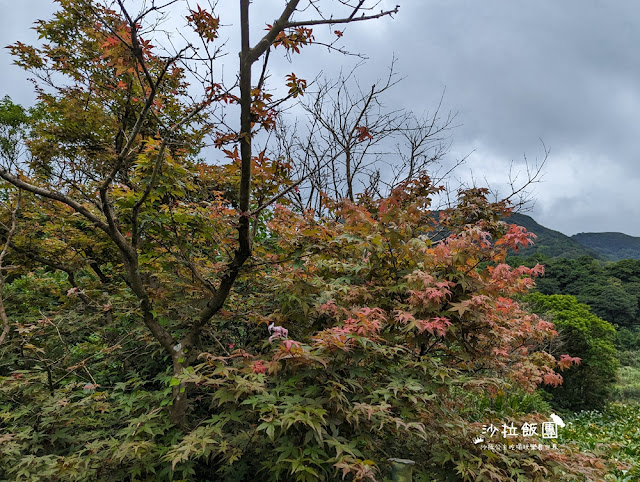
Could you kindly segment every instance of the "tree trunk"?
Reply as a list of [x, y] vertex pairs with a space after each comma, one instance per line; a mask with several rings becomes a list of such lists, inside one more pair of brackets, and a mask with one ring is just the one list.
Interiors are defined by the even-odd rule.
[[[181, 380], [180, 383], [172, 387], [172, 394], [173, 402], [170, 411], [170, 418], [172, 423], [180, 428], [185, 428], [187, 424], [187, 411], [188, 405], [187, 384]], [[180, 379], [184, 369], [187, 365], [183, 348], [179, 343], [174, 348], [174, 353], [172, 353], [173, 371], [173, 377]]]

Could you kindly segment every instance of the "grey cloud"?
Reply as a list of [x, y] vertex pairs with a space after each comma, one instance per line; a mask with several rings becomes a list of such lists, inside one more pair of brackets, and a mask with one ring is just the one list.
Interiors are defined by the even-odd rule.
[[[640, 140], [637, 130], [640, 118], [640, 6], [636, 0], [526, 0], [515, 2], [511, 0], [385, 0], [385, 5], [402, 4], [397, 18], [347, 26], [343, 43], [352, 51], [364, 53], [370, 60], [361, 71], [363, 86], [385, 75], [394, 54], [398, 74], [407, 77], [386, 99], [389, 106], [410, 108], [418, 112], [432, 110], [446, 86], [445, 108], [460, 112], [458, 119], [463, 125], [454, 132], [453, 156], [461, 156], [476, 148], [469, 160], [477, 178], [505, 179], [510, 161], [522, 161], [524, 153], [531, 159], [541, 156], [540, 137], [551, 150], [545, 183], [537, 187], [539, 199], [533, 213], [539, 222], [569, 234], [581, 231], [610, 230], [640, 236], [640, 188]], [[356, 61], [319, 47], [308, 47], [292, 66], [283, 61], [272, 64], [274, 80], [294, 71], [311, 79], [320, 69], [330, 76], [342, 67], [349, 69]], [[27, 37], [32, 16], [46, 17], [53, 4], [43, 0], [19, 3], [3, 0], [0, 39], [2, 45]], [[31, 89], [18, 69], [6, 67], [11, 62], [5, 50], [0, 55], [1, 72], [0, 89], [21, 102], [29, 102]], [[260, 0], [252, 3], [255, 25], [253, 39], [259, 36], [264, 24], [273, 19], [284, 2]], [[237, 23], [237, 6], [220, 2], [224, 23]], [[235, 61], [235, 39], [229, 39], [229, 61]]]

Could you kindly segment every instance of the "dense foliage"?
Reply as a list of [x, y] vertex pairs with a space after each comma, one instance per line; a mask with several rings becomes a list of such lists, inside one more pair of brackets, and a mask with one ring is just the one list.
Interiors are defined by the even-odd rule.
[[[128, 472], [139, 475], [216, 477], [223, 473], [226, 480], [241, 480], [248, 474], [261, 473], [264, 478], [331, 479], [336, 468], [357, 478], [374, 475], [384, 456], [399, 455], [421, 459], [420, 470], [440, 478], [456, 472], [461, 478], [508, 477], [516, 473], [564, 474], [590, 466], [586, 459], [541, 454], [531, 457], [494, 456], [476, 449], [471, 438], [487, 415], [476, 408], [477, 401], [517, 387], [530, 391], [543, 382], [558, 384], [561, 378], [552, 371], [558, 365], [569, 367], [569, 358], [557, 362], [540, 348], [554, 336], [552, 325], [522, 311], [509, 296], [531, 287], [532, 268], [512, 269], [500, 263], [509, 247], [528, 242], [527, 234], [496, 219], [502, 207], [487, 204], [481, 191], [462, 193], [458, 209], [443, 215], [441, 222], [454, 231], [445, 241], [433, 245], [427, 236], [435, 227], [426, 208], [431, 189], [427, 180], [397, 189], [387, 200], [362, 200], [363, 206], [342, 202], [330, 206], [341, 213], [341, 222], [322, 220], [277, 207], [263, 243], [291, 262], [273, 259], [269, 269], [244, 278], [212, 335], [211, 352], [202, 353], [199, 363], [179, 376], [191, 388], [193, 429], [182, 433], [163, 414], [175, 378], [163, 368], [165, 356], [140, 325], [125, 286], [111, 297], [111, 307], [97, 310], [83, 304], [74, 288], [64, 289], [65, 277], [39, 271], [16, 278], [7, 294], [13, 314], [23, 307], [14, 348], [4, 356], [4, 423], [11, 428], [2, 449], [5, 470], [14, 477], [38, 474], [93, 478]], [[290, 338], [267, 341], [267, 323], [288, 326]], [[474, 224], [458, 224], [471, 213], [484, 215]], [[502, 410], [503, 416], [524, 417], [524, 412]], [[475, 268], [480, 261], [497, 262], [480, 271]]]
[[616, 262], [604, 263], [590, 257], [581, 257], [577, 259], [550, 259], [543, 256], [535, 255], [528, 258], [513, 256], [508, 259], [510, 264], [524, 264], [531, 267], [541, 262], [545, 267], [545, 276], [537, 281], [536, 290], [544, 294], [551, 295], [558, 294], [575, 296], [580, 302], [590, 306], [594, 314], [615, 325], [632, 327], [640, 322], [640, 260], [629, 259]]
[[539, 293], [532, 293], [525, 298], [533, 311], [541, 315], [547, 315], [553, 322], [560, 335], [557, 341], [562, 350], [568, 351], [581, 359], [580, 365], [572, 367], [565, 373], [563, 385], [550, 389], [557, 406], [574, 410], [593, 409], [601, 409], [611, 395], [615, 380], [618, 363], [615, 345], [616, 332], [613, 326], [590, 312], [589, 306], [579, 303], [576, 298], [568, 295], [552, 295], [546, 296]]
[[[347, 196], [321, 194], [318, 210], [299, 209], [294, 201], [305, 179], [294, 178], [293, 159], [253, 149], [259, 132], [273, 132], [281, 103], [304, 94], [306, 82], [292, 74], [286, 76], [287, 95], [279, 100], [265, 87], [267, 62], [271, 50], [293, 55], [314, 41], [314, 24], [341, 24], [389, 16], [397, 9], [376, 13], [345, 5], [346, 16], [293, 21], [315, 10], [291, 0], [252, 48], [249, 41], [249, 0], [240, 0], [242, 36], [238, 84], [227, 88], [214, 81], [220, 20], [211, 10], [187, 8], [185, 20], [203, 46], [166, 51], [160, 48], [162, 6], [155, 4], [133, 17], [121, 1], [62, 0], [55, 18], [37, 23], [42, 46], [12, 45], [18, 63], [38, 78], [39, 104], [29, 113], [5, 100], [2, 109], [0, 308], [3, 330], [0, 342], [0, 472], [9, 480], [250, 480], [381, 480], [391, 456], [415, 459], [417, 473], [428, 480], [597, 480], [606, 470], [605, 462], [588, 451], [543, 446], [538, 436], [512, 438], [513, 443], [537, 442], [531, 451], [494, 452], [474, 442], [490, 420], [521, 425], [548, 420], [548, 407], [535, 392], [540, 385], [559, 386], [562, 372], [581, 361], [570, 353], [551, 353], [555, 325], [525, 310], [514, 298], [528, 291], [544, 268], [506, 265], [506, 253], [531, 242], [527, 230], [502, 220], [512, 212], [507, 201], [489, 202], [487, 189], [462, 190], [452, 208], [436, 211], [432, 199], [442, 191], [425, 172], [414, 172], [386, 189], [354, 191], [352, 157], [345, 160]], [[363, 115], [346, 134], [350, 143], [368, 143], [372, 138]], [[238, 128], [229, 127], [227, 110], [241, 114]], [[252, 64], [263, 61], [261, 79], [252, 82]], [[217, 148], [211, 159], [203, 160], [208, 143]], [[201, 80], [200, 98], [187, 81]]]

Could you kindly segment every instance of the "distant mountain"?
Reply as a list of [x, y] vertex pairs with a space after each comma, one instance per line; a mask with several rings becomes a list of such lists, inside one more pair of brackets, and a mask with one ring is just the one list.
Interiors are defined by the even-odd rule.
[[576, 240], [557, 231], [545, 227], [539, 224], [531, 217], [523, 214], [515, 213], [505, 221], [525, 227], [530, 232], [534, 233], [538, 237], [534, 241], [534, 245], [519, 250], [517, 254], [524, 257], [537, 253], [546, 255], [550, 258], [570, 258], [574, 259], [584, 256], [589, 256], [595, 258], [604, 258], [597, 249], [592, 249], [588, 246], [584, 246]]
[[602, 258], [613, 261], [617, 261], [631, 258], [636, 259], [640, 259], [640, 237], [635, 237], [624, 234], [615, 232], [605, 232], [603, 233], [581, 233], [571, 236], [571, 239], [587, 249], [591, 250], [601, 255]]

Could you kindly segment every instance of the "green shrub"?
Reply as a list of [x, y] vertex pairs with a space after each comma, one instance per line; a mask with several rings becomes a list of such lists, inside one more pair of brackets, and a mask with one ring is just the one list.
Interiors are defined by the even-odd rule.
[[552, 395], [554, 404], [559, 407], [575, 410], [602, 408], [611, 396], [619, 363], [616, 356], [615, 340], [616, 332], [611, 324], [591, 313], [589, 306], [578, 302], [575, 297], [567, 295], [545, 295], [538, 293], [533, 293], [525, 297], [531, 309], [538, 314], [545, 315], [552, 319], [560, 335], [557, 351], [581, 358], [580, 365], [571, 367], [562, 373], [564, 380], [563, 384], [555, 388], [547, 388]]

